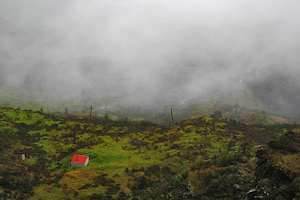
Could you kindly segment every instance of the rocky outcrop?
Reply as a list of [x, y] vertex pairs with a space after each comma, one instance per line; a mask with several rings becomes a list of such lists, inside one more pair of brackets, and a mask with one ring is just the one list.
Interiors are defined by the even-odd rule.
[[269, 154], [272, 154], [272, 151], [268, 150], [260, 150], [256, 152], [256, 157], [258, 158], [257, 162], [257, 166], [255, 170], [254, 181], [256, 183], [261, 180], [264, 179], [270, 179], [276, 182], [281, 182], [281, 183], [293, 181], [294, 177], [293, 175], [284, 171], [280, 166], [276, 166], [274, 162], [269, 158]]
[[174, 186], [169, 186], [165, 191], [167, 195], [165, 195], [164, 199], [167, 200], [178, 200], [176, 199], [185, 200], [189, 200], [196, 199], [194, 193], [193, 194], [193, 189], [191, 188], [187, 181], [185, 181], [185, 182], [177, 184], [174, 188]]
[[247, 192], [247, 200], [264, 199], [287, 199], [287, 200], [295, 198], [295, 191], [293, 191], [293, 182], [295, 178], [295, 174], [292, 172], [284, 169], [279, 166], [270, 158], [272, 153], [274, 153], [272, 150], [264, 149], [256, 152], [257, 161], [257, 165], [255, 169], [254, 177], [253, 182], [254, 188]]
[[[256, 163], [246, 161], [242, 159], [237, 159], [249, 154], [245, 151], [238, 150], [229, 154], [225, 158], [221, 157], [217, 157], [209, 161], [210, 164], [206, 166], [204, 165], [200, 166], [187, 172], [188, 175], [176, 184], [172, 184], [162, 190], [159, 195], [159, 199], [177, 200], [182, 199], [190, 200], [194, 199], [217, 200], [224, 199], [265, 200], [300, 200], [300, 154], [298, 148], [300, 149], [300, 136], [292, 132], [288, 132], [279, 139], [269, 142], [267, 146], [261, 147], [255, 152]], [[217, 165], [220, 158], [229, 159], [230, 155], [238, 162], [231, 162], [224, 166]], [[250, 152], [252, 150], [248, 148]]]
[[300, 152], [300, 135], [291, 131], [288, 131], [284, 136], [277, 140], [273, 140], [268, 143], [268, 146], [277, 151], [283, 154], [291, 154]]
[[247, 192], [247, 197], [249, 200], [262, 199], [285, 199], [289, 200], [296, 199], [300, 199], [300, 195], [299, 191], [300, 187], [300, 177], [299, 171], [297, 166], [299, 161], [298, 159], [292, 159], [292, 162], [290, 162], [291, 158], [298, 158], [298, 154], [300, 151], [300, 135], [296, 133], [290, 131], [288, 132], [278, 140], [274, 140], [269, 142], [267, 147], [263, 149], [257, 150], [256, 155], [257, 159], [253, 182], [254, 187]]

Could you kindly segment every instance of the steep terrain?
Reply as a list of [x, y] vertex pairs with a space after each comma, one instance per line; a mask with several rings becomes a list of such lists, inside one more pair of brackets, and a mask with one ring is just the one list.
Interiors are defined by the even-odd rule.
[[[190, 118], [172, 126], [165, 126], [146, 121], [135, 122], [129, 121], [113, 121], [107, 118], [85, 117], [80, 118], [72, 116], [58, 117], [40, 112], [27, 111], [8, 108], [2, 108], [0, 122], [1, 145], [0, 162], [0, 196], [4, 198], [27, 199], [157, 199], [185, 199], [205, 197], [212, 199], [224, 198], [231, 199], [239, 196], [246, 197], [250, 189], [261, 192], [253, 183], [253, 179], [258, 167], [256, 163], [255, 154], [260, 145], [265, 145], [272, 139], [277, 139], [289, 131], [299, 132], [299, 125], [291, 124], [282, 124], [267, 126], [246, 125], [231, 119], [220, 119], [209, 117]], [[85, 168], [75, 168], [70, 166], [70, 159], [73, 154], [89, 155], [90, 159], [89, 165]], [[24, 152], [27, 158], [22, 162], [21, 157]], [[211, 191], [215, 191], [216, 196], [209, 196]], [[290, 196], [295, 194], [289, 192]]]

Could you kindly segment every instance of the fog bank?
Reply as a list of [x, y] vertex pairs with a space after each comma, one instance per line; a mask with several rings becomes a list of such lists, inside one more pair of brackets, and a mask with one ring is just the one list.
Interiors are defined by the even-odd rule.
[[78, 98], [119, 98], [125, 105], [148, 104], [156, 104], [166, 102], [181, 103], [189, 100], [231, 91], [250, 90], [273, 109], [285, 113], [297, 114], [299, 95], [299, 82], [297, 78], [300, 73], [299, 63], [300, 42], [298, 36], [299, 28], [298, 24], [300, 1], [252, 1], [248, 0], [212, 1], [180, 1], [114, 0], [88, 1], [72, 0], [68, 1], [8, 0], [0, 0], [0, 86], [23, 87], [33, 90], [46, 90], [59, 97]]

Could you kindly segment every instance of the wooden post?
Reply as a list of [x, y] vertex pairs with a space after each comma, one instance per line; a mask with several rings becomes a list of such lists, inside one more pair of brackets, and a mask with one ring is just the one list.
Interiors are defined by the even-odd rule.
[[107, 108], [109, 100], [110, 99], [108, 99], [105, 106], [105, 111], [104, 115], [107, 115]]
[[172, 106], [171, 108], [171, 125], [174, 125], [173, 113], [172, 112]]
[[92, 105], [90, 108], [90, 120], [92, 117]]
[[237, 114], [238, 102], [236, 98], [235, 112], [235, 118], [237, 118]]

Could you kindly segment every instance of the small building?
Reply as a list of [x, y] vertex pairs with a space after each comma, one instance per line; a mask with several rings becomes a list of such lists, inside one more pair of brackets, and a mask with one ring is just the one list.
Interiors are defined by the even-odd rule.
[[72, 167], [85, 167], [87, 166], [89, 162], [89, 158], [88, 156], [80, 155], [73, 155], [72, 160], [71, 158], [71, 163], [70, 163]]

